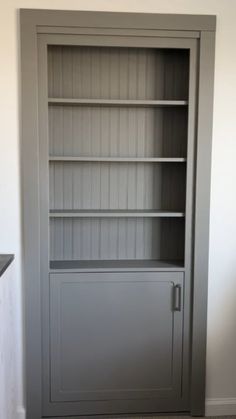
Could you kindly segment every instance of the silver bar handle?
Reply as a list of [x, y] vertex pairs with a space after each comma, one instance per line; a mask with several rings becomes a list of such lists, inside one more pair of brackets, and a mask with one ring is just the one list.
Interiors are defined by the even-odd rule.
[[174, 286], [173, 291], [173, 310], [176, 311], [181, 311], [181, 286], [182, 285], [178, 284]]

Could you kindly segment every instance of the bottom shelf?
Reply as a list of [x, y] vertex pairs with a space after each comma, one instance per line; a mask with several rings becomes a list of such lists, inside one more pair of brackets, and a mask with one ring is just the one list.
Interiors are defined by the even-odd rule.
[[50, 261], [50, 272], [61, 271], [78, 271], [82, 270], [89, 271], [93, 270], [100, 271], [112, 270], [117, 271], [141, 270], [145, 271], [149, 270], [164, 271], [184, 271], [184, 261], [180, 260], [176, 261], [150, 260], [127, 260], [64, 260], [56, 260]]

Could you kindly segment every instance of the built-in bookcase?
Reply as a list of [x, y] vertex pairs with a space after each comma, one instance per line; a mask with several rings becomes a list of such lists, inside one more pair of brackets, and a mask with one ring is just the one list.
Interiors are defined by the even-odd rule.
[[48, 46], [48, 86], [50, 207], [49, 211], [50, 227], [50, 259], [52, 268], [64, 266], [110, 266], [134, 265], [139, 266], [184, 267], [185, 219], [188, 114], [189, 56], [188, 49], [157, 49], [69, 46]]
[[205, 373], [209, 216], [210, 174], [215, 24], [214, 16], [42, 10], [21, 10], [22, 122], [22, 184], [26, 334], [26, 409], [29, 418], [75, 418], [137, 415], [190, 414], [203, 417], [205, 402]]

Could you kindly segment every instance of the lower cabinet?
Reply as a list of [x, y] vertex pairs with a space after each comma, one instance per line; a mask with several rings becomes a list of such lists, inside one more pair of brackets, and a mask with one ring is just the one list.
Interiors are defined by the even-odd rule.
[[99, 414], [166, 411], [176, 410], [181, 404], [183, 320], [183, 300], [184, 274], [180, 272], [124, 272], [114, 273], [56, 273], [50, 275], [50, 392], [52, 406], [60, 405], [60, 412], [66, 415], [71, 414], [83, 415], [90, 414]]

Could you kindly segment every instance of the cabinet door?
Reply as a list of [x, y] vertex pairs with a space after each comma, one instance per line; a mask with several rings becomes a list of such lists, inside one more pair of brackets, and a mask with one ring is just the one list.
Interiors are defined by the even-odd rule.
[[[71, 402], [78, 402], [79, 414], [94, 413], [98, 412], [98, 406], [104, 405], [103, 413], [108, 412], [122, 411], [122, 407], [127, 410], [127, 405], [139, 406], [143, 402], [150, 405], [150, 399], [170, 402], [181, 398], [182, 326], [183, 319], [181, 297], [183, 286], [183, 273], [125, 272], [121, 273], [67, 273], [50, 275], [51, 311], [50, 321], [51, 335], [50, 355], [51, 373], [51, 402], [64, 402], [71, 406]], [[89, 405], [89, 413], [85, 407]]]

